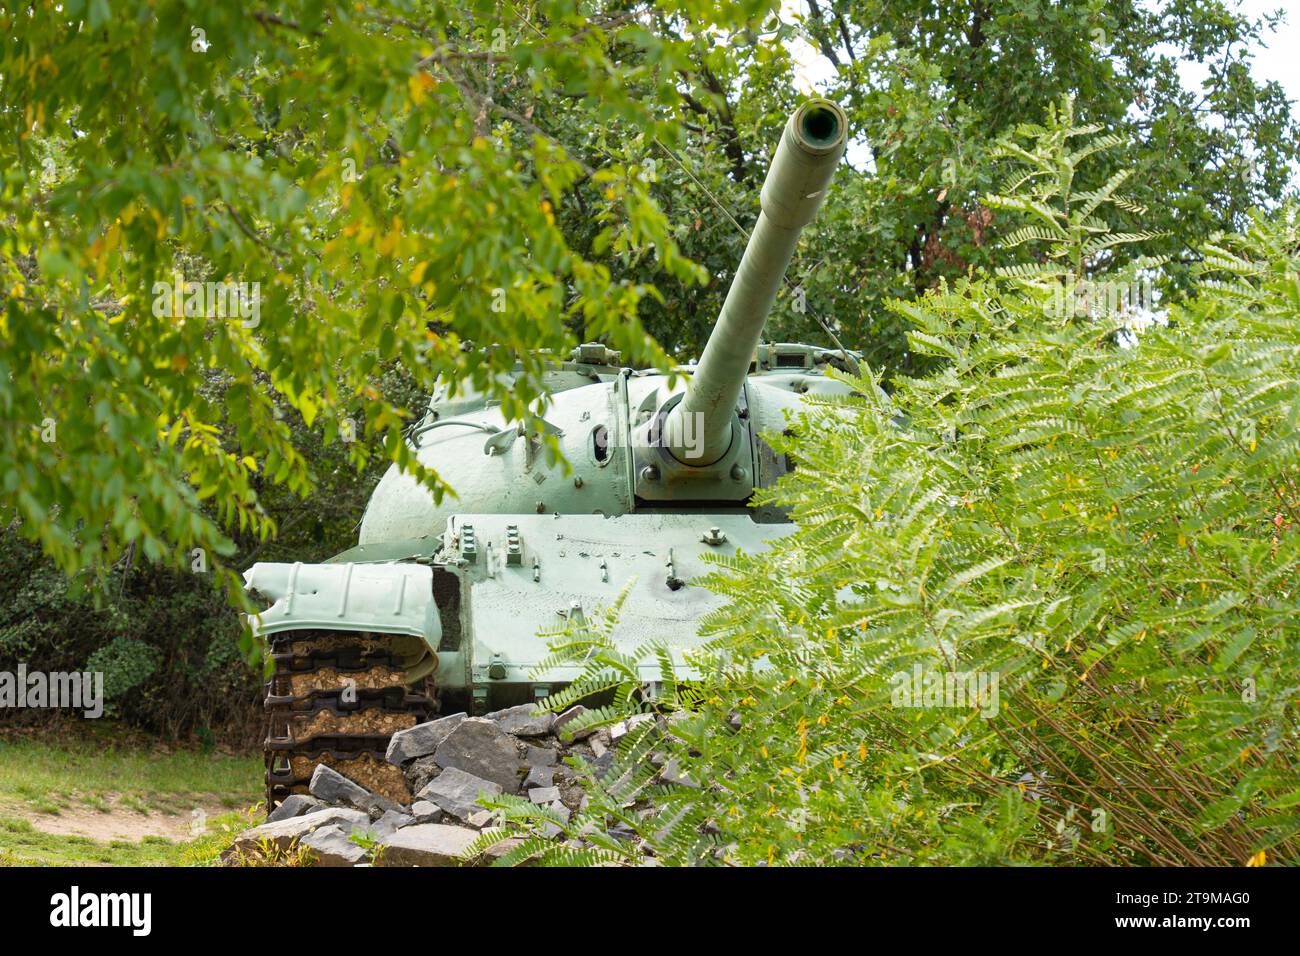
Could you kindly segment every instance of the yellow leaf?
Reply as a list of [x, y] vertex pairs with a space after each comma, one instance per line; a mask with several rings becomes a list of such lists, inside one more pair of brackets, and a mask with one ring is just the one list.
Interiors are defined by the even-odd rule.
[[420, 72], [411, 76], [408, 80], [408, 91], [411, 101], [417, 105], [421, 104], [426, 98], [424, 86], [419, 80]]
[[402, 234], [401, 230], [402, 224], [400, 217], [394, 217], [392, 224], [388, 232], [376, 245], [377, 250], [383, 255], [387, 256], [392, 254], [401, 238]]
[[1265, 850], [1261, 850], [1250, 858], [1247, 864], [1248, 867], [1261, 867], [1265, 865], [1267, 859]]

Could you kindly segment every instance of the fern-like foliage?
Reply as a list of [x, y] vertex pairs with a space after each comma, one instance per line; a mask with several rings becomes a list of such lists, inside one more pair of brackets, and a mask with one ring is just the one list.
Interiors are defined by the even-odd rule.
[[[1041, 261], [893, 305], [913, 325], [912, 347], [939, 360], [932, 373], [889, 383], [864, 370], [847, 398], [810, 398], [791, 431], [767, 439], [798, 466], [759, 497], [789, 509], [798, 530], [763, 553], [717, 558], [705, 584], [726, 599], [701, 625], [708, 640], [689, 687], [665, 677], [672, 719], [649, 722], [607, 775], [589, 779], [589, 805], [548, 839], [543, 811], [504, 798], [500, 805], [524, 836], [507, 861], [702, 864], [935, 864], [1252, 865], [1300, 862], [1300, 726], [1300, 213], [1294, 205], [1254, 218], [1246, 234], [1219, 237], [1205, 249], [1197, 293], [1128, 348], [1114, 347], [1127, 317], [1105, 309], [1088, 321], [1051, 321], [1044, 305], [1053, 284], [1095, 273], [1095, 256], [1142, 234], [1109, 232], [1103, 211], [1124, 206], [1121, 175], [1089, 193], [1072, 192], [1076, 166], [1115, 141], [1074, 123], [1068, 101], [1045, 127], [1027, 127], [1003, 149], [1025, 167], [1000, 205], [1029, 219], [1016, 239], [1043, 250]], [[618, 606], [586, 628], [558, 635], [557, 661], [583, 661], [583, 679], [553, 706], [600, 689], [615, 700], [592, 721], [646, 709], [636, 660], [663, 651], [652, 644], [622, 655], [609, 638]], [[665, 786], [659, 769], [669, 760], [697, 786]]]
[[[887, 398], [870, 376], [857, 380], [851, 403], [813, 403], [793, 438], [773, 439], [800, 464], [774, 495], [799, 521], [799, 532], [772, 552], [726, 563], [710, 582], [730, 603], [707, 623], [732, 662], [760, 654], [770, 670], [730, 665], [720, 699], [743, 714], [743, 731], [701, 747], [710, 776], [725, 777], [742, 810], [723, 827], [748, 861], [1000, 863], [1041, 862], [1238, 865], [1300, 859], [1300, 779], [1296, 778], [1300, 547], [1300, 228], [1292, 207], [1209, 249], [1201, 294], [1129, 350], [1112, 347], [1119, 318], [1063, 325], [1046, 321], [1031, 289], [976, 281], [901, 307], [917, 327], [916, 344], [947, 361], [933, 376], [901, 381]], [[897, 677], [922, 673], [998, 676], [996, 713], [980, 701], [900, 706]]]
[[1012, 170], [1001, 193], [983, 197], [982, 202], [988, 207], [1013, 213], [1026, 223], [1001, 241], [1012, 247], [1028, 244], [1040, 252], [1034, 260], [997, 270], [1001, 276], [1024, 280], [1083, 279], [1094, 269], [1101, 254], [1117, 246], [1146, 242], [1156, 237], [1156, 232], [1115, 232], [1102, 213], [1112, 208], [1140, 218], [1147, 209], [1120, 192], [1132, 169], [1119, 170], [1097, 189], [1075, 190], [1075, 180], [1080, 167], [1089, 158], [1124, 144], [1115, 134], [1101, 134], [1098, 125], [1075, 125], [1073, 96], [1066, 96], [1052, 108], [1045, 124], [1022, 124], [996, 144], [991, 154], [1006, 161]]

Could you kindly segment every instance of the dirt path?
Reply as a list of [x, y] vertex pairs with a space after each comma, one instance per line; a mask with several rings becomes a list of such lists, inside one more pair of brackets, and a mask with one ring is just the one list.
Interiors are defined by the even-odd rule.
[[135, 809], [121, 806], [109, 798], [109, 809], [104, 811], [82, 807], [64, 809], [57, 815], [38, 811], [30, 807], [19, 804], [0, 805], [0, 814], [24, 819], [39, 831], [53, 835], [76, 835], [107, 843], [116, 840], [138, 842], [149, 836], [163, 837], [174, 842], [186, 842], [198, 834], [198, 824], [227, 812], [228, 808], [214, 802], [206, 804], [200, 801], [187, 813], [156, 811], [147, 814]]

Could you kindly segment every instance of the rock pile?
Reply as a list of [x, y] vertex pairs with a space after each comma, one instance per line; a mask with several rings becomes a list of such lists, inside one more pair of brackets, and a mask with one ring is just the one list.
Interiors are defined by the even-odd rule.
[[[403, 770], [412, 798], [403, 805], [370, 791], [327, 766], [318, 765], [310, 782], [310, 794], [291, 795], [267, 817], [266, 823], [243, 832], [223, 856], [230, 863], [298, 853], [302, 861], [324, 866], [376, 865], [387, 866], [452, 866], [464, 864], [466, 847], [497, 823], [495, 814], [476, 803], [481, 795], [521, 794], [566, 821], [586, 805], [586, 797], [575, 770], [565, 764], [565, 757], [579, 757], [600, 777], [612, 767], [618, 743], [642, 723], [660, 719], [645, 713], [608, 728], [565, 730], [586, 709], [579, 705], [558, 716], [550, 713], [535, 714], [533, 705], [525, 704], [476, 718], [460, 713], [438, 718], [392, 735], [386, 758]], [[521, 841], [513, 838], [493, 845], [477, 863], [486, 864], [508, 852]], [[693, 785], [671, 765], [663, 767], [664, 782]], [[560, 827], [547, 822], [543, 835], [554, 838], [563, 834]]]

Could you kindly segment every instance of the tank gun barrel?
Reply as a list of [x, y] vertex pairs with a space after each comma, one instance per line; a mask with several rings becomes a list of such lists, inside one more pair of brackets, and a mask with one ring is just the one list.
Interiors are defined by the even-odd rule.
[[[761, 191], [761, 211], [715, 325], [683, 399], [670, 410], [664, 429], [668, 451], [683, 464], [706, 467], [726, 455], [732, 436], [732, 416], [768, 316], [794, 252], [801, 231], [814, 218], [845, 148], [847, 120], [838, 104], [815, 98], [798, 107], [786, 124]], [[684, 435], [693, 437], [689, 445], [680, 438]]]

